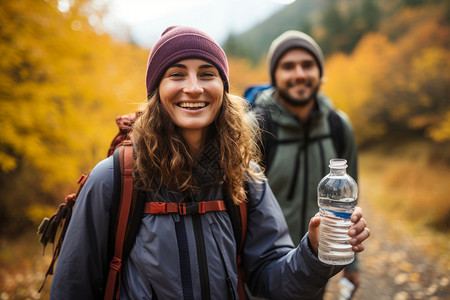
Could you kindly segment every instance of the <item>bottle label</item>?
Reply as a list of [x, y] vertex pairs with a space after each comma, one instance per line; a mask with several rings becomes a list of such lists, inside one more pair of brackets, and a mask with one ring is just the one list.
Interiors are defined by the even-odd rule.
[[334, 211], [329, 209], [321, 208], [325, 211], [330, 213], [339, 218], [344, 219], [350, 219], [352, 214], [353, 213], [342, 212]]

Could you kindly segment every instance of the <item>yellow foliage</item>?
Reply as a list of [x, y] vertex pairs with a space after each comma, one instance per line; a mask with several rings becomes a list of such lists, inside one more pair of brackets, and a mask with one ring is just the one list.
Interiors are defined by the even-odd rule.
[[428, 226], [448, 232], [448, 216], [450, 212], [450, 203], [447, 196], [450, 191], [450, 185], [447, 184], [450, 173], [449, 164], [439, 158], [438, 153], [442, 154], [449, 153], [449, 147], [444, 145], [437, 147], [428, 142], [404, 142], [400, 141], [395, 145], [381, 144], [361, 154], [361, 168], [365, 184], [365, 192], [377, 199], [373, 203], [377, 208], [390, 213], [394, 216], [408, 221], [418, 228]]
[[426, 115], [427, 114], [423, 114], [418, 116], [412, 117], [410, 117], [408, 121], [408, 127], [415, 129], [420, 128], [424, 128], [432, 124], [436, 123], [437, 120], [438, 122], [439, 117], [434, 114], [430, 114]]
[[0, 167], [1, 171], [6, 173], [11, 171], [15, 169], [17, 165], [17, 161], [15, 157], [6, 153], [1, 153], [0, 151]]
[[447, 71], [450, 66], [450, 50], [436, 47], [431, 47], [423, 50], [412, 62], [413, 71], [418, 78], [423, 82], [429, 78], [437, 78], [448, 79], [450, 76], [448, 72], [444, 73], [440, 73], [444, 67]]
[[270, 82], [268, 68], [266, 63], [260, 63], [257, 67], [252, 66], [250, 61], [245, 59], [233, 57], [229, 59], [231, 94], [242, 95], [246, 88], [251, 85]]
[[[358, 140], [362, 142], [368, 139], [384, 134], [386, 127], [382, 124], [375, 124], [371, 123], [369, 118], [372, 112], [366, 109], [368, 102], [376, 107], [377, 103], [372, 103], [374, 97], [380, 87], [375, 85], [376, 81], [381, 78], [385, 78], [385, 74], [389, 67], [387, 58], [392, 55], [393, 47], [384, 35], [376, 34], [369, 34], [363, 38], [351, 55], [346, 55], [339, 53], [332, 56], [326, 61], [325, 73], [326, 79], [323, 89], [326, 94], [328, 94], [338, 108], [346, 112], [350, 117], [354, 125], [357, 129], [356, 133]], [[364, 114], [360, 113], [364, 110]]]
[[[441, 9], [431, 6], [426, 9], [405, 8], [382, 25], [380, 33], [372, 33], [364, 36], [350, 55], [336, 54], [327, 59], [325, 69], [327, 80], [323, 88], [338, 107], [348, 113], [354, 125], [358, 141], [363, 142], [384, 136], [392, 128], [403, 128], [417, 132], [427, 132], [427, 136], [437, 141], [447, 140], [446, 123], [442, 121], [445, 113], [450, 107], [450, 52], [448, 48], [448, 37], [450, 33], [450, 27], [440, 20], [444, 16]], [[397, 40], [389, 40], [385, 32], [392, 36], [396, 36]]]
[[430, 129], [429, 127], [428, 135], [434, 140], [438, 142], [441, 142], [450, 141], [450, 110], [448, 111], [447, 111], [443, 120], [442, 120], [434, 126], [433, 125]]
[[57, 1], [41, 1], [26, 0], [4, 2], [0, 9], [0, 99], [2, 109], [0, 113], [0, 125], [3, 129], [0, 145], [0, 165], [2, 172], [11, 172], [16, 168], [19, 161], [27, 162], [42, 173], [42, 186], [47, 190], [51, 190], [53, 186], [70, 182], [83, 170], [89, 170], [94, 164], [105, 156], [109, 143], [118, 131], [114, 120], [117, 115], [132, 112], [137, 109], [137, 103], [145, 99], [144, 76], [148, 51], [130, 44], [116, 42], [106, 35], [98, 35], [79, 10], [90, 1], [80, 1], [72, 2], [72, 9], [66, 13], [61, 13], [57, 8]]
[[26, 211], [26, 217], [32, 221], [37, 227], [45, 217], [49, 218], [51, 216], [56, 212], [57, 208], [58, 207], [48, 205], [44, 205], [40, 204], [36, 203], [38, 204], [33, 204], [28, 207]]

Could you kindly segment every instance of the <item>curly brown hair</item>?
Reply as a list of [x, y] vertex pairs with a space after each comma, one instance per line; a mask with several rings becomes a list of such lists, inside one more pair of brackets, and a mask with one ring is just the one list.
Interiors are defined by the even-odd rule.
[[[198, 186], [192, 170], [196, 159], [190, 154], [189, 147], [185, 142], [178, 128], [163, 107], [157, 90], [141, 107], [141, 114], [134, 125], [133, 136], [137, 150], [137, 156], [133, 172], [138, 189], [153, 190], [162, 184], [181, 191], [194, 189]], [[222, 106], [214, 122], [208, 128], [208, 138], [216, 139], [220, 158], [220, 166], [228, 193], [234, 203], [238, 204], [246, 200], [244, 185], [246, 181], [253, 180], [260, 183], [264, 178], [262, 170], [252, 167], [250, 161], [258, 163], [261, 155], [256, 142], [260, 135], [254, 119], [248, 112], [248, 107], [244, 98], [224, 93]]]

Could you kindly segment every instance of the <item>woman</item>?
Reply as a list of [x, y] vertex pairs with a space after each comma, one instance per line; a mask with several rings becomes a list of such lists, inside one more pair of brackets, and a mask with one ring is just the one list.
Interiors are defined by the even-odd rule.
[[[342, 269], [321, 263], [317, 258], [319, 217], [312, 218], [309, 231], [296, 249], [289, 235], [286, 223], [276, 200], [253, 160], [258, 152], [253, 142], [255, 134], [252, 121], [247, 117], [245, 101], [229, 95], [228, 64], [225, 54], [218, 44], [203, 32], [187, 27], [168, 27], [152, 50], [148, 61], [146, 81], [148, 98], [133, 129], [136, 157], [134, 176], [137, 188], [144, 192], [147, 202], [172, 202], [179, 203], [221, 201], [229, 196], [236, 205], [246, 200], [248, 227], [242, 254], [242, 262], [245, 269], [247, 285], [253, 294], [273, 299], [312, 298], [324, 287], [328, 279]], [[134, 247], [122, 266], [120, 299], [237, 299], [236, 243], [229, 215], [224, 209], [200, 214], [144, 214]], [[51, 290], [51, 299], [95, 299], [104, 284], [109, 216], [113, 187], [113, 159], [108, 158], [97, 165], [91, 173], [77, 201], [56, 268]], [[353, 224], [348, 233], [355, 252], [361, 252], [364, 248], [361, 243], [370, 235], [359, 207], [352, 216]]]

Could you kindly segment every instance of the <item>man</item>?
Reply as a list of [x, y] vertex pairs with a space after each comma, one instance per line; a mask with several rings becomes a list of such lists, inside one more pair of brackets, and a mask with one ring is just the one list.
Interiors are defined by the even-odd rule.
[[[259, 93], [254, 102], [254, 112], [259, 115], [260, 125], [268, 133], [264, 134], [262, 151], [265, 156], [266, 172], [271, 187], [282, 208], [288, 224], [293, 242], [298, 243], [308, 228], [309, 219], [318, 211], [317, 198], [317, 186], [321, 178], [329, 172], [328, 164], [330, 159], [338, 157], [346, 159], [350, 176], [357, 180], [357, 150], [352, 127], [348, 118], [343, 112], [336, 110], [330, 100], [319, 92], [323, 80], [324, 58], [321, 49], [311, 37], [301, 32], [292, 30], [284, 33], [273, 41], [268, 51], [268, 60], [272, 87]], [[355, 261], [344, 270], [344, 276], [358, 287], [360, 280], [357, 265]]]

